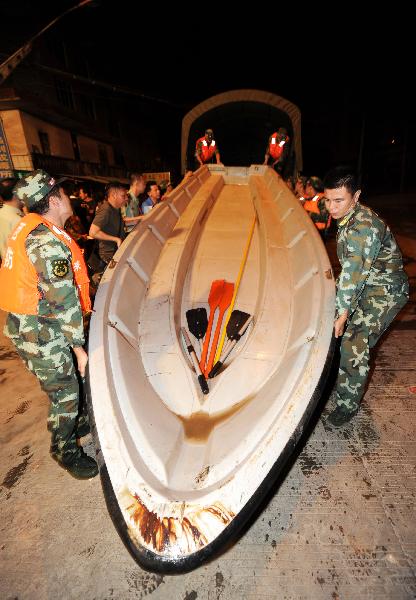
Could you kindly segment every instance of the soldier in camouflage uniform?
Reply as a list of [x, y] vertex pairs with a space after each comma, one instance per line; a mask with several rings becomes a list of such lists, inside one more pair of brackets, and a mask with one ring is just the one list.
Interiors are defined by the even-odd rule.
[[[9, 311], [4, 333], [11, 339], [28, 369], [36, 375], [42, 388], [48, 395], [50, 402], [48, 428], [51, 433], [51, 445], [50, 450], [52, 457], [74, 477], [83, 479], [95, 476], [99, 472], [95, 460], [87, 456], [77, 444], [77, 438], [90, 432], [86, 413], [81, 414], [79, 399], [80, 392], [73, 355], [76, 359], [79, 373], [83, 378], [88, 358], [83, 346], [84, 342], [83, 318], [80, 301], [84, 307], [88, 301], [83, 294], [88, 294], [88, 276], [81, 252], [74, 242], [63, 229], [64, 222], [72, 212], [69, 199], [59, 183], [43, 171], [38, 170], [20, 180], [15, 189], [15, 193], [27, 206], [29, 214], [23, 218], [10, 237], [5, 260], [0, 271], [0, 288], [12, 290], [0, 299], [0, 308]], [[79, 284], [78, 271], [85, 272], [84, 288]], [[27, 279], [33, 272], [34, 283], [25, 288]], [[18, 241], [23, 230], [25, 236]]]
[[334, 327], [335, 338], [342, 336], [340, 351], [340, 364], [336, 387], [336, 407], [327, 420], [335, 426], [340, 426], [349, 421], [357, 412], [364, 393], [369, 370], [369, 352], [409, 299], [408, 279], [403, 269], [402, 256], [394, 237], [389, 228], [372, 210], [358, 202], [360, 193], [355, 177], [343, 168], [337, 168], [327, 174], [324, 181], [325, 190], [324, 195], [327, 209], [338, 225], [337, 242], [337, 253], [342, 269], [337, 281], [336, 316]]

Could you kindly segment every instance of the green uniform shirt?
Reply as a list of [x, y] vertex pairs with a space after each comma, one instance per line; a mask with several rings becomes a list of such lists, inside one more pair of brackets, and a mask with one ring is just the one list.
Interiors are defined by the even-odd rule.
[[63, 334], [69, 346], [73, 347], [82, 346], [85, 342], [81, 307], [71, 265], [71, 253], [68, 247], [61, 242], [45, 225], [41, 224], [28, 235], [25, 244], [29, 259], [34, 266], [38, 276], [38, 288], [41, 294], [39, 302], [37, 315], [21, 315], [10, 313], [13, 318], [7, 320], [5, 334], [12, 339], [19, 337], [22, 325], [25, 330], [39, 331], [44, 327], [57, 327]]
[[395, 239], [388, 226], [370, 208], [357, 203], [353, 210], [345, 217], [338, 222], [337, 247], [337, 253], [342, 269], [337, 281], [336, 311], [338, 316], [348, 310], [349, 316], [355, 311], [360, 296], [366, 289], [366, 293], [372, 293], [368, 288], [372, 286], [383, 286], [400, 285], [408, 279], [403, 269], [402, 256]]

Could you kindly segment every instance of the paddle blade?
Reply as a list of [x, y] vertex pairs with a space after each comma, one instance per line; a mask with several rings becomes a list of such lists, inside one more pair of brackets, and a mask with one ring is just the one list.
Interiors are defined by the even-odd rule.
[[233, 310], [232, 312], [226, 328], [227, 337], [232, 340], [239, 332], [241, 328], [246, 322], [250, 318], [250, 314], [239, 310]]
[[208, 299], [208, 302], [210, 306], [210, 312], [212, 307], [216, 308], [219, 304], [223, 295], [226, 284], [226, 282], [223, 278], [223, 280], [215, 280], [212, 282]]
[[201, 371], [204, 373], [205, 369], [205, 365], [207, 357], [211, 334], [212, 327], [214, 319], [214, 316], [216, 309], [219, 305], [223, 292], [225, 284], [225, 280], [214, 280], [211, 285], [208, 301], [210, 308], [210, 312], [207, 330], [205, 339], [201, 355], [200, 362]]
[[205, 373], [206, 377], [211, 370], [213, 365], [222, 324], [223, 317], [232, 300], [234, 291], [234, 283], [224, 282], [222, 294], [219, 300], [217, 305], [219, 309], [218, 319], [211, 347], [209, 358], [206, 365]]
[[207, 312], [205, 308], [201, 307], [186, 311], [186, 317], [188, 325], [188, 328], [195, 338], [199, 339], [203, 339], [206, 333], [208, 325], [208, 321]]

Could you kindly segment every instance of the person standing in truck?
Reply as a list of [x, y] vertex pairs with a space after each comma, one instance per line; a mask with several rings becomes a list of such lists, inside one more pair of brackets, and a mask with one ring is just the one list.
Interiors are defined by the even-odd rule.
[[220, 154], [216, 140], [214, 138], [214, 134], [212, 129], [206, 129], [205, 135], [197, 140], [196, 145], [195, 157], [196, 159], [196, 169], [205, 164], [213, 163], [215, 158], [216, 164], [221, 164]]

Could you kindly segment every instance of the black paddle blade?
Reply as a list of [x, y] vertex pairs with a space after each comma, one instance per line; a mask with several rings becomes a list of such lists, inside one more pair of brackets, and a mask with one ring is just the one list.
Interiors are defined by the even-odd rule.
[[186, 316], [188, 328], [194, 336], [198, 339], [202, 339], [205, 335], [207, 330], [208, 324], [207, 312], [205, 308], [201, 307], [186, 311]]
[[233, 310], [232, 312], [226, 328], [227, 337], [231, 340], [235, 339], [239, 331], [249, 318], [250, 314], [237, 310]]
[[216, 376], [220, 371], [223, 365], [223, 364], [221, 361], [217, 361], [213, 367], [208, 375], [208, 379], [209, 377], [210, 379]]

